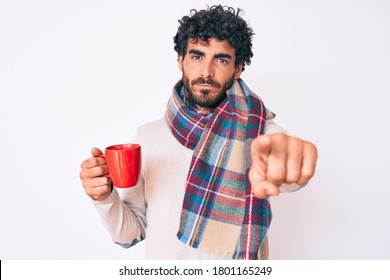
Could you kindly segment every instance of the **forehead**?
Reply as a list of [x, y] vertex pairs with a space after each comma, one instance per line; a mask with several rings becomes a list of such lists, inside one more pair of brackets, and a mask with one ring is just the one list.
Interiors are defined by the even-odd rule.
[[232, 56], [233, 57], [235, 57], [235, 49], [229, 44], [227, 40], [219, 40], [215, 38], [210, 38], [206, 41], [203, 41], [199, 39], [193, 40], [189, 39], [188, 41], [187, 50], [187, 55], [190, 50], [197, 50], [201, 51], [205, 53], [205, 55], [209, 54], [213, 55], [218, 54], [228, 54]]

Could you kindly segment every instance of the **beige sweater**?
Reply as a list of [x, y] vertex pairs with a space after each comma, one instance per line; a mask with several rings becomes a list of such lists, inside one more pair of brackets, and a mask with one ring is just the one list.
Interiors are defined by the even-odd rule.
[[[131, 188], [125, 189], [114, 188], [111, 194], [103, 201], [93, 201], [104, 225], [115, 243], [127, 248], [146, 238], [146, 259], [220, 259], [220, 257], [195, 249], [180, 242], [176, 236], [178, 230], [186, 179], [192, 157], [193, 151], [181, 145], [170, 132], [164, 118], [162, 118], [143, 126], [138, 129], [134, 142], [141, 144], [142, 158], [142, 167], [141, 176], [136, 186]], [[265, 133], [286, 132], [271, 119], [266, 121]], [[260, 249], [262, 258], [268, 258], [268, 241], [266, 238]], [[292, 191], [298, 187], [294, 185], [282, 191]]]

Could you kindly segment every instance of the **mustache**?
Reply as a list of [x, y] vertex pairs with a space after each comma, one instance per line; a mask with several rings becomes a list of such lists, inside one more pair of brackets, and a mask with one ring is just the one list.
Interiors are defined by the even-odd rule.
[[198, 79], [191, 81], [191, 86], [194, 86], [195, 84], [208, 85], [218, 88], [221, 88], [221, 84], [217, 82], [210, 78], [206, 79], [202, 78], [204, 77], [199, 77]]

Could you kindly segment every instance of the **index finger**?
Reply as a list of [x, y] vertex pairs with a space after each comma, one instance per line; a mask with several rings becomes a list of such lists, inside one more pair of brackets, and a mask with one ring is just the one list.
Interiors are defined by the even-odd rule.
[[262, 160], [266, 161], [268, 157], [271, 150], [271, 146], [272, 142], [269, 136], [267, 135], [261, 135], [254, 139], [251, 146], [251, 152], [252, 158], [257, 157]]
[[102, 157], [92, 157], [82, 162], [81, 167], [83, 169], [88, 169], [96, 167], [101, 165], [105, 165], [106, 164], [106, 160]]

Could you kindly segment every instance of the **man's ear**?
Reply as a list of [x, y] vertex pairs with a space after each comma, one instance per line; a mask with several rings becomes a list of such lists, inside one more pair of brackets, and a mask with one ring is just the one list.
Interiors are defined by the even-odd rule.
[[183, 64], [182, 66], [183, 61], [183, 57], [184, 56], [180, 55], [178, 61], [178, 66], [180, 71], [183, 72]]
[[235, 70], [233, 78], [236, 80], [239, 78], [240, 78], [240, 76], [242, 72], [242, 63], [238, 64]]

